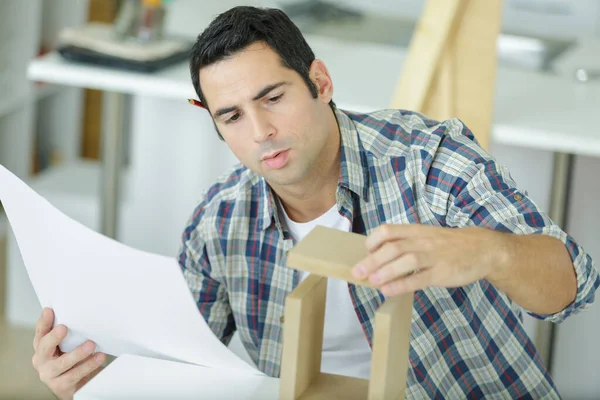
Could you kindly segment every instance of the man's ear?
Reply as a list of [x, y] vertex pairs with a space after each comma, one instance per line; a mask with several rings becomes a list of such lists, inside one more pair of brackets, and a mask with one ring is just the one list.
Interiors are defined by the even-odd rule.
[[333, 94], [333, 83], [326, 66], [324, 62], [316, 58], [311, 64], [309, 71], [309, 76], [311, 80], [316, 86], [318, 93], [319, 100], [327, 104], [331, 101]]

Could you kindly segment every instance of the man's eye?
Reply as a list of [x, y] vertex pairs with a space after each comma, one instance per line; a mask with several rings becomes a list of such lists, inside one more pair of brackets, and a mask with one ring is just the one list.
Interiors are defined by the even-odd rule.
[[275, 103], [281, 99], [283, 95], [284, 94], [280, 94], [280, 95], [269, 98], [268, 101], [271, 103]]
[[235, 114], [224, 122], [228, 123], [232, 123], [235, 122], [240, 119], [240, 114], [238, 113], [239, 114]]

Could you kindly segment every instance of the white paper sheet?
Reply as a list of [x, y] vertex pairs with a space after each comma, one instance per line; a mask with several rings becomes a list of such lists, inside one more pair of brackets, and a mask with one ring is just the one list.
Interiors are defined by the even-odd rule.
[[118, 358], [74, 395], [74, 400], [152, 400], [175, 399], [182, 400], [186, 399], [229, 400], [274, 400], [279, 398], [279, 379], [265, 376], [258, 376], [234, 373], [193, 365], [147, 358], [136, 356], [125, 355]]
[[62, 351], [69, 351], [89, 338], [97, 344], [97, 350], [113, 355], [131, 354], [192, 363], [212, 368], [235, 369], [251, 374], [264, 375], [259, 370], [243, 361], [216, 338], [199, 312], [176, 260], [131, 248], [102, 235], [67, 217], [0, 164], [0, 198], [14, 233], [30, 278], [41, 305], [54, 309], [57, 324], [65, 324], [69, 329], [69, 334], [61, 346]]

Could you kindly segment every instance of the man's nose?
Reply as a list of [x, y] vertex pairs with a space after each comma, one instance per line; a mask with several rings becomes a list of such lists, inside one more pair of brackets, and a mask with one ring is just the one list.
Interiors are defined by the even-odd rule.
[[275, 128], [272, 124], [269, 119], [261, 115], [258, 114], [251, 117], [253, 126], [253, 131], [254, 141], [258, 143], [264, 142], [274, 136], [276, 132]]

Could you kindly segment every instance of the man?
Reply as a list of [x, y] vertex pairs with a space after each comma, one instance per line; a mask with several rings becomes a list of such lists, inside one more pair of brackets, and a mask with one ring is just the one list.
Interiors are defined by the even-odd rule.
[[[367, 235], [368, 256], [354, 268], [355, 275], [378, 285], [376, 290], [332, 280], [328, 284], [322, 369], [327, 372], [369, 378], [370, 350], [375, 310], [388, 297], [415, 290], [407, 391], [410, 398], [480, 398], [490, 396], [509, 398], [559, 397], [553, 383], [520, 322], [521, 308], [538, 318], [558, 322], [591, 304], [600, 281], [591, 258], [516, 187], [507, 170], [477, 145], [472, 133], [457, 118], [439, 123], [416, 113], [395, 109], [359, 115], [338, 109], [332, 101], [333, 83], [324, 63], [316, 58], [298, 30], [282, 11], [239, 6], [217, 17], [198, 39], [190, 58], [192, 81], [202, 104], [209, 110], [217, 130], [241, 163], [211, 187], [195, 210], [184, 233], [179, 262], [200, 311], [217, 337], [227, 344], [236, 330], [257, 368], [271, 376], [279, 376], [282, 345], [284, 299], [306, 275], [286, 267], [286, 252], [318, 224]], [[36, 334], [34, 363], [43, 381], [60, 397], [69, 397], [99, 367], [104, 355], [92, 358], [93, 345], [60, 355], [56, 347], [67, 331], [64, 326], [51, 330], [52, 312], [45, 309]]]

